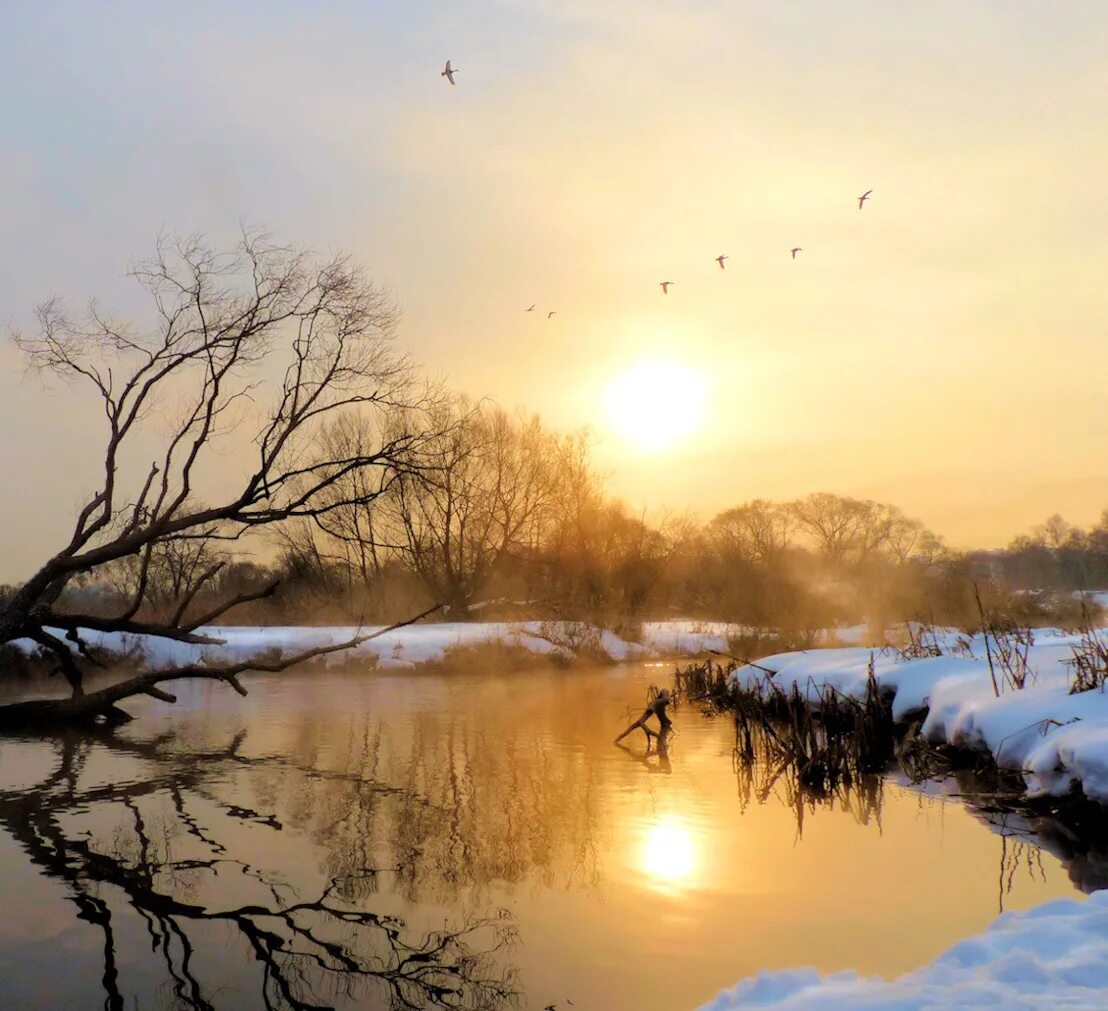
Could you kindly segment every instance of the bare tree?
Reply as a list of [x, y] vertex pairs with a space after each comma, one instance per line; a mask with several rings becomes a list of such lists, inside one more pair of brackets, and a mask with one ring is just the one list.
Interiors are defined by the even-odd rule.
[[389, 538], [434, 597], [464, 612], [497, 569], [511, 554], [535, 553], [553, 519], [553, 506], [558, 490], [558, 439], [543, 429], [537, 418], [514, 417], [487, 405], [472, 406], [462, 398], [442, 405], [432, 418], [434, 467], [409, 474], [396, 483], [384, 506], [391, 519]]
[[887, 504], [826, 493], [816, 493], [791, 504], [790, 509], [799, 527], [807, 533], [822, 560], [833, 568], [862, 564], [881, 558], [889, 558], [906, 561], [924, 531], [923, 525], [906, 517], [898, 507]]
[[[84, 319], [72, 320], [56, 299], [39, 307], [37, 334], [13, 336], [34, 370], [81, 384], [98, 399], [106, 432], [102, 477], [81, 509], [69, 539], [0, 606], [0, 642], [29, 637], [54, 659], [71, 686], [73, 698], [54, 710], [58, 718], [81, 719], [117, 712], [118, 686], [85, 695], [84, 674], [94, 657], [85, 630], [130, 632], [200, 644], [222, 641], [202, 630], [239, 604], [273, 594], [275, 582], [236, 594], [203, 611], [194, 605], [197, 591], [217, 575], [218, 562], [195, 569], [170, 614], [156, 620], [142, 618], [155, 564], [192, 542], [234, 541], [251, 532], [297, 517], [321, 521], [353, 500], [365, 506], [402, 477], [418, 472], [431, 431], [419, 414], [428, 404], [409, 363], [393, 346], [394, 307], [384, 292], [370, 284], [345, 255], [323, 260], [246, 233], [236, 249], [218, 253], [198, 237], [160, 241], [153, 258], [131, 271], [152, 298], [155, 324], [146, 331], [114, 320], [92, 302]], [[136, 567], [130, 602], [108, 617], [68, 612], [59, 601], [73, 578], [127, 560]], [[389, 418], [387, 438], [356, 446], [316, 443], [326, 424], [346, 412]], [[236, 669], [207, 666], [178, 673], [219, 678], [237, 688]], [[128, 692], [171, 697], [153, 686], [166, 677], [152, 673], [129, 684]], [[241, 477], [227, 481], [226, 473], [235, 453], [245, 460]], [[148, 452], [156, 430], [161, 433], [156, 454]], [[282, 660], [285, 667], [311, 653]]]
[[[326, 593], [331, 601], [344, 596], [348, 608], [369, 606], [378, 614], [389, 613], [386, 568], [400, 566], [400, 545], [387, 543], [378, 499], [388, 491], [393, 476], [378, 469], [357, 469], [347, 474], [322, 496], [331, 507], [315, 515], [281, 524], [275, 532], [284, 568], [297, 574], [300, 584]], [[379, 442], [389, 437], [380, 433], [373, 419], [363, 415], [343, 414], [327, 425], [321, 434], [321, 452], [336, 458], [354, 457], [369, 452]]]
[[218, 578], [232, 561], [232, 555], [212, 538], [198, 536], [194, 538], [168, 540], [154, 544], [148, 556], [128, 556], [103, 566], [98, 574], [113, 594], [113, 603], [133, 601], [142, 588], [142, 605], [135, 617], [165, 617], [172, 614], [184, 603], [186, 608], [199, 597], [206, 588], [214, 589], [218, 584]]
[[719, 552], [728, 558], [737, 558], [767, 566], [777, 565], [788, 547], [793, 514], [787, 507], [762, 499], [756, 499], [719, 514], [707, 525], [706, 533]]

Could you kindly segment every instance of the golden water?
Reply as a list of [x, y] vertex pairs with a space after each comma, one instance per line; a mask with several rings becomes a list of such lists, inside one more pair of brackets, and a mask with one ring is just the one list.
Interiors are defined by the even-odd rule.
[[[984, 928], [998, 912], [1077, 892], [1070, 873], [1086, 887], [1097, 882], [1095, 857], [1055, 845], [1062, 858], [999, 832], [961, 803], [926, 796], [888, 781], [830, 804], [798, 807], [781, 781], [763, 802], [733, 767], [731, 725], [679, 707], [668, 761], [646, 753], [637, 734], [623, 750], [610, 743], [667, 668], [629, 666], [603, 669], [437, 675], [299, 672], [249, 680], [246, 700], [212, 683], [182, 686], [180, 704], [130, 703], [138, 719], [112, 735], [0, 740], [0, 1008], [198, 1008], [327, 1007], [511, 1007], [510, 991], [522, 1008], [663, 1011], [695, 1007], [747, 974], [797, 965], [895, 975], [931, 959], [956, 940]], [[425, 932], [477, 925], [457, 946], [420, 945]]]

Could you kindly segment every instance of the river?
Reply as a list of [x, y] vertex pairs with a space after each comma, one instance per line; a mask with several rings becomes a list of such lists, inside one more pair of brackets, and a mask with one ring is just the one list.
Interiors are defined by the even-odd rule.
[[904, 973], [988, 924], [1000, 908], [1019, 909], [1101, 883], [1096, 856], [1054, 840], [1050, 851], [987, 801], [970, 805], [885, 777], [827, 802], [798, 801], [783, 779], [767, 790], [764, 767], [749, 776], [734, 767], [732, 723], [685, 704], [673, 713], [676, 731], [667, 756], [647, 755], [638, 732], [618, 749], [611, 740], [640, 711], [649, 683], [667, 683], [671, 667], [643, 666], [438, 674], [308, 670], [245, 678], [246, 699], [215, 683], [183, 683], [176, 706], [153, 700], [127, 703], [137, 720], [111, 733], [0, 740], [0, 1008], [107, 1008], [427, 1007], [667, 1011], [695, 1007], [746, 974], [799, 965], [885, 974]]

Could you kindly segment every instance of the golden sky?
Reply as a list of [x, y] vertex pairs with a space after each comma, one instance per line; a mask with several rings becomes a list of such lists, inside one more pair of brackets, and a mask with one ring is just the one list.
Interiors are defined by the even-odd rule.
[[[702, 515], [752, 497], [788, 498], [819, 489], [891, 500], [959, 545], [997, 545], [1055, 510], [1084, 525], [1108, 505], [1105, 280], [1108, 273], [1108, 144], [1102, 126], [1108, 10], [1098, 3], [683, 3], [676, 0], [506, 0], [477, 3], [336, 3], [196, 5], [187, 14], [141, 4], [18, 6], [0, 11], [0, 84], [19, 99], [0, 112], [6, 155], [0, 165], [0, 303], [3, 320], [25, 325], [41, 296], [98, 294], [125, 312], [139, 307], [120, 274], [163, 230], [204, 230], [219, 242], [247, 221], [319, 250], [350, 249], [404, 306], [399, 338], [428, 369], [464, 391], [535, 410], [554, 427], [592, 427], [612, 489], [640, 506]], [[79, 493], [92, 480], [97, 439], [85, 404], [66, 391], [44, 393], [7, 349], [0, 353], [1, 513], [22, 534], [10, 548], [0, 578], [23, 570], [62, 536]], [[641, 362], [664, 362], [704, 377], [704, 425], [662, 451], [648, 452], [613, 428], [607, 406], [611, 382]], [[438, 75], [447, 56], [459, 70], [455, 88]], [[874, 189], [863, 212], [854, 198]]]

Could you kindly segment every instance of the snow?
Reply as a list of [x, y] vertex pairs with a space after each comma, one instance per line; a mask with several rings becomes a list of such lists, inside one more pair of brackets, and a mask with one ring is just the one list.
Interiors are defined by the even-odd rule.
[[642, 627], [642, 640], [644, 645], [661, 655], [692, 655], [708, 650], [727, 652], [729, 648], [729, 636], [739, 634], [742, 630], [740, 626], [722, 623], [705, 623], [677, 620], [644, 623]]
[[1108, 891], [1100, 891], [1083, 901], [1061, 900], [1049, 902], [1024, 912], [1003, 914], [983, 933], [959, 942], [927, 966], [892, 981], [860, 977], [852, 971], [821, 975], [812, 968], [759, 973], [718, 996], [700, 1011], [735, 1011], [750, 1008], [771, 1008], [780, 1011], [830, 1011], [872, 1008], [909, 1010], [931, 1008], [1091, 1009], [1108, 1007]]
[[[378, 669], [412, 669], [423, 664], [442, 662], [450, 649], [499, 644], [537, 654], [572, 659], [578, 655], [620, 662], [633, 660], [698, 655], [706, 649], [727, 650], [728, 634], [739, 626], [707, 624], [690, 619], [644, 623], [640, 642], [625, 639], [610, 630], [571, 622], [479, 622], [420, 624], [391, 631], [351, 649], [326, 655], [322, 661], [329, 665], [343, 664], [353, 658], [374, 663]], [[223, 640], [220, 645], [199, 645], [130, 634], [86, 631], [83, 636], [89, 643], [117, 654], [137, 654], [146, 669], [162, 669], [200, 663], [244, 662], [276, 649], [286, 655], [339, 643], [379, 631], [381, 627], [329, 626], [223, 626], [197, 629], [198, 633]], [[29, 653], [37, 648], [30, 640], [18, 640], [13, 644]]]
[[[1061, 796], [1079, 786], [1088, 797], [1108, 804], [1108, 696], [1097, 690], [1070, 695], [1072, 656], [1082, 637], [1051, 629], [1036, 629], [1028, 655], [1028, 681], [1022, 691], [1005, 685], [1001, 670], [995, 671], [1001, 690], [996, 696], [982, 638], [963, 639], [957, 653], [909, 660], [893, 649], [842, 648], [786, 653], [759, 659], [758, 665], [777, 672], [772, 678], [754, 666], [742, 667], [733, 675], [740, 685], [751, 690], [768, 690], [771, 683], [789, 692], [795, 687], [815, 706], [828, 687], [853, 697], [865, 694], [870, 664], [879, 687], [893, 695], [893, 715], [899, 722], [926, 713], [920, 732], [930, 741], [989, 752], [1001, 767], [1022, 772], [1030, 795]], [[958, 640], [943, 638], [943, 648], [955, 648]]]

